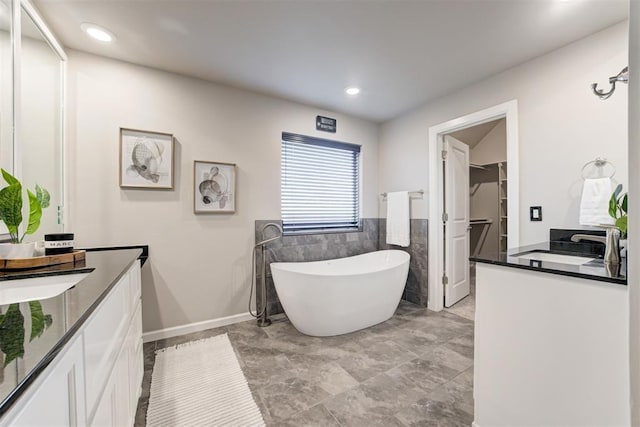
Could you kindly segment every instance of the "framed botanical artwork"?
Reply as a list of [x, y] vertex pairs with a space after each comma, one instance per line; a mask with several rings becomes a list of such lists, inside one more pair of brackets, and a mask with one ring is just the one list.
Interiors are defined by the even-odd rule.
[[174, 138], [172, 134], [120, 128], [120, 158], [119, 179], [120, 187], [125, 188], [173, 189], [174, 183]]
[[227, 163], [203, 161], [194, 161], [194, 213], [234, 213], [236, 206], [236, 196], [235, 192], [236, 184], [236, 165], [231, 163]]

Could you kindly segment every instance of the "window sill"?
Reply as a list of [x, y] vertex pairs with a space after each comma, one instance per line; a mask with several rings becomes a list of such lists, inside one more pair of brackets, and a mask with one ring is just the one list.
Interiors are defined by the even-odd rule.
[[363, 232], [363, 226], [361, 225], [356, 228], [352, 228], [328, 229], [319, 229], [299, 231], [284, 231], [282, 236], [312, 235], [321, 234], [333, 234], [352, 233]]

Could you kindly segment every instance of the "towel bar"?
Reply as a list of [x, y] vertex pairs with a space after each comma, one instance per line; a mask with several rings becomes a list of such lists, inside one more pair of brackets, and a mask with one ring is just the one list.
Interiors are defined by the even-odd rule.
[[[423, 197], [424, 193], [424, 190], [420, 189], [420, 190], [409, 191], [410, 196], [411, 195], [416, 193]], [[384, 198], [386, 198], [388, 193], [386, 192], [384, 192], [380, 195]]]

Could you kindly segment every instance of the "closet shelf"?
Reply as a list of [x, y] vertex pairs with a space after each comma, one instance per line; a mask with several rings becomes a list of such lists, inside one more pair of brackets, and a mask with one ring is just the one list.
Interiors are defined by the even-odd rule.
[[494, 222], [490, 219], [486, 218], [481, 218], [477, 219], [470, 219], [470, 225], [482, 225], [491, 224]]
[[494, 167], [498, 165], [503, 162], [496, 162], [492, 163], [480, 164], [470, 162], [468, 167], [485, 170], [489, 167]]

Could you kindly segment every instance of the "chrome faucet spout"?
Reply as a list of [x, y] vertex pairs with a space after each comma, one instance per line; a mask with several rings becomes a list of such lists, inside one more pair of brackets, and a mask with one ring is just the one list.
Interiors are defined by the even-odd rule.
[[571, 242], [590, 241], [604, 243], [606, 247], [604, 259], [607, 264], [620, 264], [620, 248], [619, 244], [620, 236], [620, 230], [614, 227], [607, 227], [606, 232], [606, 236], [598, 236], [582, 234], [575, 234], [571, 236]]
[[597, 242], [601, 243], [606, 244], [606, 237], [604, 236], [599, 236], [583, 234], [575, 234], [571, 236], [571, 241], [573, 242], [588, 241]]
[[[262, 240], [259, 242], [255, 244], [255, 247], [266, 245], [266, 244], [279, 239], [281, 238], [283, 234], [283, 230], [281, 226], [279, 224], [275, 223], [268, 223], [263, 226], [261, 230], [261, 234]], [[269, 238], [265, 239], [265, 230], [270, 227], [274, 227], [279, 231], [279, 235]]]

